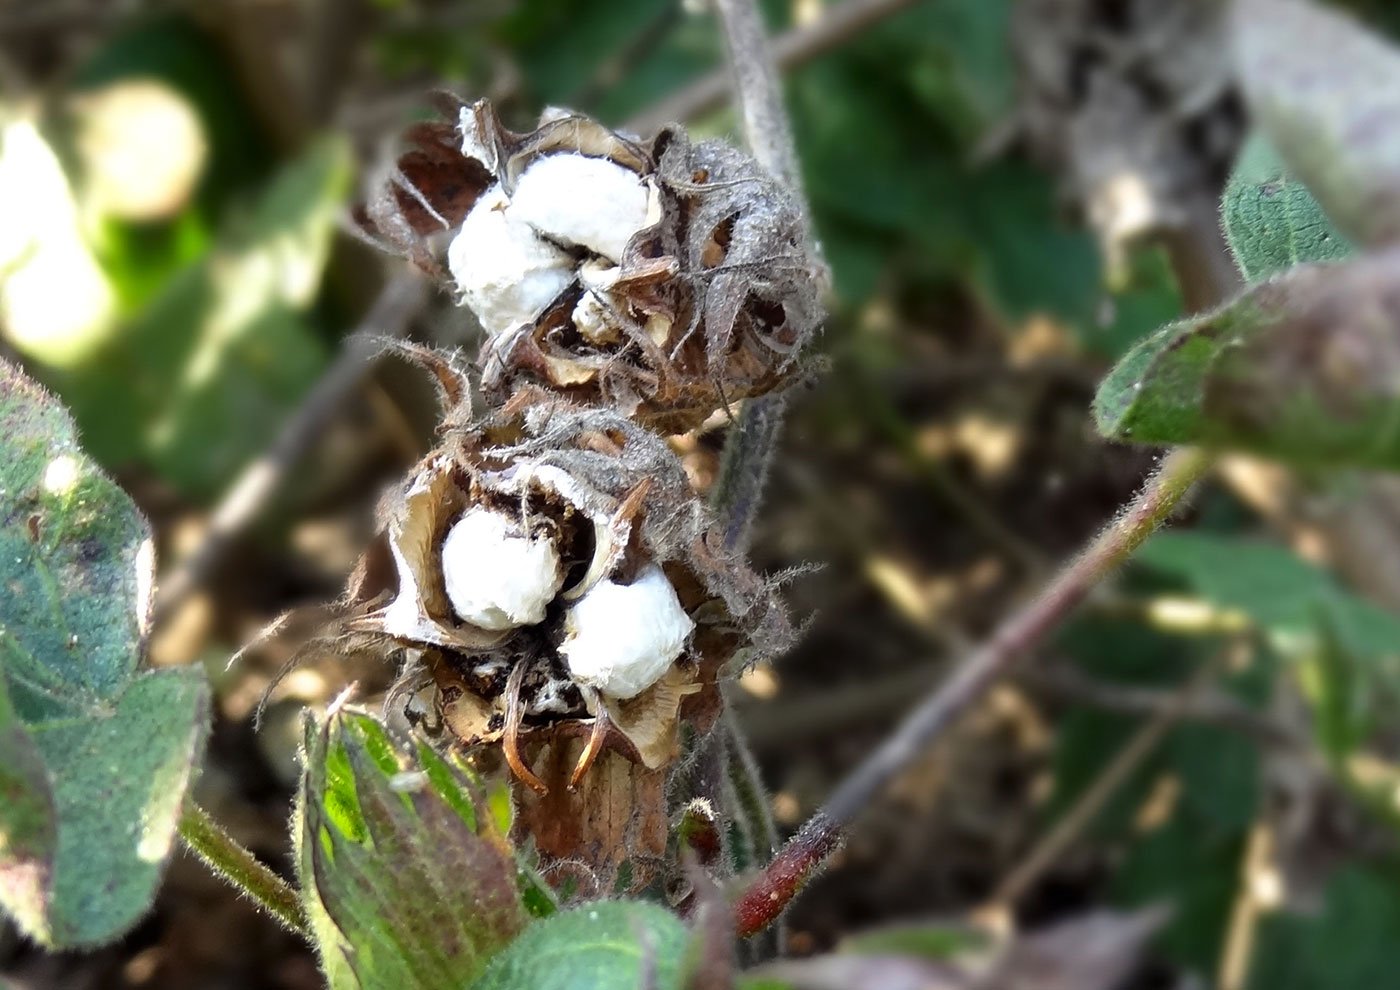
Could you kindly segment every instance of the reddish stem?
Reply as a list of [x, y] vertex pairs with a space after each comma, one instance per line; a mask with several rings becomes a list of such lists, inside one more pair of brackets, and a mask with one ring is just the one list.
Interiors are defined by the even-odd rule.
[[870, 803], [885, 785], [922, 753], [1026, 653], [1060, 626], [1091, 591], [1169, 517], [1211, 463], [1212, 457], [1192, 448], [1171, 453], [1137, 498], [1052, 580], [1041, 596], [1003, 622], [987, 642], [960, 666], [954, 675], [915, 708], [893, 734], [842, 782], [823, 807], [788, 843], [739, 897], [737, 912], [739, 933], [751, 936], [773, 922], [842, 841], [845, 829]]
[[836, 850], [843, 840], [842, 827], [819, 811], [791, 838], [759, 876], [743, 893], [734, 906], [735, 926], [740, 937], [752, 936], [762, 931], [773, 922]]

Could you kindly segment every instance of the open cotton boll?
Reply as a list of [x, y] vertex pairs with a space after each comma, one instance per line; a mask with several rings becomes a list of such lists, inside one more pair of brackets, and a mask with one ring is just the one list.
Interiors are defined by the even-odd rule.
[[536, 318], [574, 279], [573, 262], [565, 252], [540, 238], [531, 226], [517, 219], [504, 192], [497, 185], [483, 194], [468, 214], [447, 252], [448, 267], [466, 302], [488, 333], [495, 335]]
[[535, 161], [519, 177], [511, 203], [511, 215], [553, 240], [586, 248], [613, 261], [619, 260], [631, 235], [648, 225], [650, 189], [636, 173], [607, 159], [586, 157], [575, 154], [554, 154]]
[[560, 590], [564, 579], [560, 559], [552, 540], [523, 534], [519, 526], [502, 514], [480, 507], [469, 510], [450, 528], [440, 547], [446, 594], [456, 614], [465, 621], [483, 629], [499, 631], [542, 622], [548, 606]]
[[652, 564], [629, 586], [604, 580], [595, 585], [565, 615], [565, 638], [559, 649], [574, 680], [618, 699], [631, 699], [657, 682], [681, 653], [694, 626], [661, 568]]

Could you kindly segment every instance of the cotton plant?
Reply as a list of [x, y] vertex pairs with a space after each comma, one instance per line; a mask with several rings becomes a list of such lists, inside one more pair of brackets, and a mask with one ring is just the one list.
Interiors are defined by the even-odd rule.
[[[737, 975], [735, 959], [768, 954], [775, 921], [873, 795], [1167, 519], [1210, 465], [1211, 448], [1245, 449], [1311, 465], [1400, 466], [1395, 430], [1396, 143], [1390, 113], [1400, 56], [1343, 15], [1296, 0], [1239, 0], [1234, 27], [1245, 94], [1270, 145], [1259, 178], [1242, 162], [1225, 203], [1225, 230], [1248, 287], [1234, 302], [1145, 338], [1107, 377], [1094, 405], [1100, 431], [1116, 440], [1180, 444], [1140, 495], [892, 734], [777, 854], [761, 788], [725, 709], [725, 680], [786, 650], [796, 635], [771, 578], [758, 575], [689, 478], [669, 439], [769, 396], [805, 375], [803, 351], [819, 326], [822, 273], [798, 198], [747, 155], [667, 126], [643, 140], [570, 112], [549, 110], [528, 134], [506, 130], [487, 103], [444, 102], [445, 118], [413, 126], [402, 154], [357, 215], [367, 235], [437, 277], [483, 340], [474, 362], [418, 345], [396, 345], [437, 383], [443, 412], [433, 447], [382, 495], [373, 537], [318, 632], [297, 647], [294, 660], [354, 653], [382, 661], [392, 685], [380, 710], [359, 709], [350, 690], [304, 722], [302, 779], [293, 816], [296, 887], [269, 871], [187, 799], [208, 726], [208, 690], [194, 671], [142, 671], [153, 569], [150, 535], [132, 503], [78, 451], [72, 425], [53, 398], [0, 362], [0, 490], [8, 594], [0, 599], [0, 788], [0, 904], [27, 934], [53, 947], [86, 947], [116, 940], [147, 910], [175, 837], [315, 948], [334, 990], [612, 986], [659, 990], [878, 981], [895, 959], [851, 953]], [[1121, 983], [1128, 957], [1119, 954], [1069, 982], [1087, 989]], [[1135, 953], [1160, 920], [1132, 921], [1113, 944]], [[944, 967], [919, 979], [967, 989], [992, 983]], [[1084, 963], [1087, 935], [1076, 930], [1061, 961]]]

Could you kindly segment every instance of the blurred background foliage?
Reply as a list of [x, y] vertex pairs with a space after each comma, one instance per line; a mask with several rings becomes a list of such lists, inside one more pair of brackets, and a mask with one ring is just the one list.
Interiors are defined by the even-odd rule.
[[[516, 126], [549, 104], [570, 105], [622, 126], [723, 65], [718, 30], [703, 4], [664, 0], [219, 0], [210, 3], [56, 0], [0, 6], [0, 342], [74, 409], [86, 447], [130, 489], [155, 522], [167, 573], [207, 537], [211, 511], [305, 400], [396, 265], [344, 234], [344, 211], [433, 87], [492, 97]], [[1086, 413], [1096, 377], [1137, 339], [1185, 310], [1164, 239], [1142, 236], [1123, 247], [1092, 228], [1064, 179], [1016, 137], [1025, 81], [1012, 44], [1015, 0], [915, 1], [788, 72], [789, 101], [816, 228], [835, 279], [821, 375], [799, 393], [756, 552], [763, 566], [827, 565], [791, 585], [796, 608], [815, 617], [805, 644], [774, 670], [747, 674], [736, 692], [784, 829], [793, 829], [907, 704], [1135, 490], [1153, 455], [1095, 441]], [[1393, 587], [1358, 579], [1367, 562], [1308, 511], [1257, 494], [1282, 491], [1270, 466], [1235, 462], [1197, 499], [1189, 531], [1159, 535], [1038, 661], [901, 781], [792, 915], [793, 950], [807, 953], [884, 921], [968, 916], [1031, 925], [1101, 907], [1169, 903], [1173, 912], [1132, 986], [1355, 990], [1388, 984], [1400, 933], [1399, 621]], [[380, 484], [418, 456], [432, 418], [429, 390], [389, 362], [375, 371], [218, 570], [157, 631], [156, 664], [205, 663], [218, 691], [219, 721], [200, 799], [272, 863], [285, 865], [282, 828], [295, 767], [296, 711], [357, 678], [372, 692], [387, 672], [332, 665], [293, 676], [255, 736], [250, 710], [280, 659], [274, 649], [226, 672], [229, 651], [286, 606], [333, 595], [357, 549]], [[299, 947], [181, 862], [154, 916], [122, 945], [89, 958], [48, 958], [0, 934], [0, 971], [19, 986], [314, 987], [315, 967]], [[412, 334], [441, 345], [475, 345], [469, 318], [440, 296], [414, 314]], [[847, 0], [767, 0], [774, 31], [803, 30]], [[1290, 489], [1346, 507], [1373, 478], [1288, 478]], [[712, 478], [723, 422], [681, 443], [696, 478]], [[1023, 873], [1042, 841], [1067, 820], [1078, 824], [1046, 866]], [[700, 134], [736, 134], [733, 111], [717, 108], [690, 122]], [[1140, 6], [1126, 1], [1076, 5], [1120, 28]], [[1400, 31], [1393, 4], [1351, 3], [1378, 24]], [[1213, 203], [1224, 175], [1195, 180]]]

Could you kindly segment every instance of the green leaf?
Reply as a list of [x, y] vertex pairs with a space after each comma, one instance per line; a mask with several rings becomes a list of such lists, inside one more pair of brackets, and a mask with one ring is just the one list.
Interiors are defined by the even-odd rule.
[[57, 841], [57, 816], [42, 758], [11, 705], [4, 679], [0, 677], [0, 890], [7, 891], [1, 900], [13, 913], [41, 917], [48, 886], [49, 860]]
[[494, 960], [470, 990], [592, 990], [605, 987], [611, 990], [679, 990], [683, 985], [683, 962], [690, 937], [685, 927], [673, 914], [658, 906], [642, 902], [618, 901], [586, 904], [533, 924]]
[[1264, 917], [1250, 969], [1249, 990], [1367, 990], [1388, 985], [1394, 980], [1394, 947], [1400, 940], [1400, 880], [1391, 868], [1376, 865], [1366, 870], [1353, 866], [1339, 872], [1329, 881], [1322, 910], [1308, 913], [1278, 912]]
[[196, 671], [137, 673], [151, 580], [148, 529], [130, 500], [79, 451], [71, 422], [62, 407], [14, 368], [0, 362], [0, 576], [7, 591], [0, 599], [0, 784], [6, 798], [0, 810], [0, 902], [29, 935], [53, 947], [88, 946], [111, 940], [133, 925], [148, 908], [172, 844], [183, 799], [204, 740], [208, 691]]
[[325, 347], [307, 323], [306, 312], [317, 295], [343, 197], [350, 188], [349, 150], [340, 142], [322, 141], [286, 168], [201, 260], [175, 277], [92, 361], [73, 371], [53, 375], [54, 383], [69, 400], [92, 453], [110, 465], [145, 459], [189, 496], [212, 497], [265, 445], [326, 363]]
[[1144, 334], [1180, 317], [1185, 307], [1167, 250], [1160, 245], [1148, 244], [1129, 250], [1123, 269], [1110, 287], [1110, 294], [1106, 300], [1110, 316], [1108, 320], [1083, 321], [1076, 328], [1080, 340], [1087, 349], [1109, 361], [1118, 360], [1143, 338]]
[[1149, 832], [1130, 847], [1111, 883], [1113, 900], [1123, 906], [1140, 907], [1169, 902], [1173, 905], [1172, 917], [1159, 937], [1159, 947], [1167, 957], [1201, 971], [1214, 970], [1238, 888], [1239, 865], [1246, 841], [1242, 830], [1217, 828], [1201, 820], [1183, 803], [1167, 822]]
[[1400, 251], [1391, 251], [1339, 263], [1306, 265], [1251, 288], [1214, 312], [1167, 326], [1132, 349], [1102, 382], [1093, 406], [1099, 430], [1109, 438], [1155, 444], [1197, 444], [1247, 450], [1298, 463], [1400, 468], [1400, 299], [1392, 289], [1400, 275]]
[[421, 744], [412, 756], [396, 747], [378, 721], [364, 714], [342, 711], [331, 715], [320, 728], [308, 722], [305, 765], [298, 815], [300, 878], [328, 981], [333, 988], [459, 990], [479, 974], [490, 957], [509, 942], [527, 923], [515, 858], [491, 813], [483, 813], [481, 790], [466, 772]]
[[[1160, 937], [1168, 954], [1209, 971], [1237, 886], [1237, 862], [1247, 828], [1256, 818], [1263, 789], [1262, 762], [1253, 741], [1220, 727], [1191, 723], [1174, 728], [1123, 782], [1085, 830], [1081, 845], [1088, 851], [1117, 850], [1110, 884], [1120, 907], [1171, 903], [1174, 909]], [[1131, 689], [1150, 688], [1164, 695], [1178, 690], [1204, 666], [1212, 662], [1226, 642], [1224, 637], [1171, 634], [1127, 616], [1085, 615], [1058, 637], [1057, 650], [1070, 658], [1095, 683]], [[1044, 828], [1049, 829], [1098, 781], [1115, 757], [1144, 724], [1142, 717], [1078, 704], [1066, 712], [1055, 735], [1051, 773], [1055, 786], [1046, 808]], [[1272, 665], [1263, 651], [1248, 669], [1221, 681], [1219, 687], [1245, 703], [1270, 692]], [[1160, 590], [1161, 577], [1135, 572], [1125, 577], [1125, 586], [1137, 594], [1149, 581]]]
[[799, 68], [789, 79], [793, 125], [817, 227], [830, 255], [842, 301], [859, 306], [883, 270], [896, 269], [925, 285], [961, 279], [973, 283], [995, 310], [1015, 320], [1044, 312], [1084, 326], [1093, 321], [1102, 288], [1098, 253], [1092, 237], [1060, 217], [1050, 176], [1014, 160], [975, 164], [977, 143], [1014, 102], [1015, 71], [1006, 36], [1013, 6], [1008, 0], [945, 0], [916, 5], [861, 34], [838, 52]]
[[7, 592], [0, 596], [0, 658], [8, 677], [61, 711], [82, 711], [120, 695], [140, 660], [139, 598], [149, 591], [152, 578], [148, 527], [128, 497], [82, 454], [66, 410], [14, 367], [0, 362], [0, 570]]
[[1318, 640], [1319, 623], [1324, 621], [1342, 647], [1363, 657], [1373, 658], [1400, 654], [1400, 618], [1347, 592], [1329, 573], [1306, 562], [1290, 551], [1274, 544], [1202, 533], [1170, 532], [1157, 534], [1140, 548], [1134, 559], [1137, 564], [1177, 576], [1213, 605], [1242, 612], [1271, 635], [1281, 650], [1296, 654], [1301, 646], [1310, 650]]
[[33, 914], [23, 906], [7, 904], [25, 930], [48, 945], [85, 946], [109, 941], [136, 923], [148, 909], [174, 841], [177, 824], [194, 765], [203, 748], [208, 712], [207, 688], [198, 670], [149, 672], [133, 681], [108, 714], [34, 723], [29, 730], [49, 772], [58, 821], [57, 842], [50, 854], [50, 879], [42, 914]]
[[1301, 0], [1246, 0], [1237, 5], [1235, 22], [1240, 76], [1252, 112], [1291, 170], [1308, 185], [1339, 229], [1358, 242], [1370, 246], [1394, 242], [1400, 235], [1400, 52], [1345, 14]]
[[1305, 185], [1289, 175], [1277, 152], [1262, 134], [1251, 136], [1239, 157], [1224, 194], [1222, 205], [1222, 223], [1236, 263], [1247, 282], [1261, 281], [1301, 263], [1337, 260], [1352, 254], [1352, 245], [1340, 234]]

